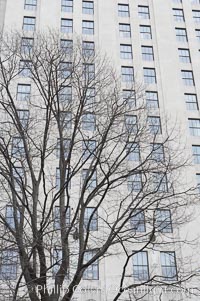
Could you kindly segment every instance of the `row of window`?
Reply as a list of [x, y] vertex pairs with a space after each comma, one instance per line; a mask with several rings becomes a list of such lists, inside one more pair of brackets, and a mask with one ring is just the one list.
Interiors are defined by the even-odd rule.
[[[155, 84], [157, 83], [156, 70], [155, 68], [148, 68], [144, 67], [143, 69], [144, 83], [147, 84]], [[134, 80], [134, 68], [129, 66], [123, 66], [121, 67], [122, 81], [125, 82], [133, 82]], [[193, 71], [189, 70], [181, 70], [181, 75], [184, 85], [189, 86], [194, 86], [195, 84], [194, 80]], [[186, 60], [189, 58], [181, 56], [180, 59], [182, 60]], [[149, 54], [146, 54], [145, 52], [144, 56], [149, 58]], [[183, 55], [183, 52], [180, 52], [180, 55]]]
[[[82, 129], [88, 131], [92, 131], [96, 130], [96, 117], [94, 113], [85, 113], [82, 117]], [[137, 118], [137, 116], [133, 115], [125, 115], [124, 118], [124, 125], [126, 130], [129, 134], [134, 133], [132, 134], [137, 133], [138, 129]], [[162, 132], [161, 122], [160, 117], [156, 116], [148, 116], [147, 123], [148, 121], [149, 132], [156, 135], [157, 134], [161, 134]], [[72, 113], [67, 111], [68, 112], [64, 111], [65, 112], [60, 112], [61, 127], [64, 129], [71, 129], [72, 127]], [[16, 156], [24, 153], [24, 151], [22, 151], [23, 145], [22, 139], [18, 137], [14, 137], [13, 140], [12, 155]], [[22, 126], [27, 127], [29, 120], [29, 111], [27, 110], [18, 110], [18, 114], [19, 122], [20, 120]], [[19, 149], [21, 150], [19, 153]]]
[[[182, 42], [186, 42], [188, 41], [187, 30], [184, 28], [175, 28], [176, 36], [177, 40]], [[200, 29], [195, 29], [196, 37], [198, 40], [199, 42], [200, 40]]]
[[[17, 272], [19, 261], [19, 256], [18, 252], [14, 249], [8, 249], [1, 252], [0, 271], [0, 280], [15, 280], [17, 277]], [[83, 277], [84, 280], [88, 280], [99, 279], [99, 265], [98, 261], [97, 261], [92, 264], [92, 265], [88, 267], [86, 271], [84, 272]], [[53, 277], [57, 272], [58, 270], [62, 260], [62, 251], [59, 247], [55, 247], [53, 250], [52, 258], [53, 264]], [[96, 253], [96, 251], [94, 250], [89, 250], [85, 252], [84, 259], [84, 264], [88, 262]], [[69, 270], [68, 272], [65, 278], [69, 278]]]
[[[161, 265], [162, 275], [161, 281], [176, 281], [177, 279], [177, 270], [175, 252], [160, 252], [160, 261]], [[149, 273], [148, 253], [145, 251], [141, 251], [143, 252], [139, 252], [134, 255], [133, 256], [133, 274], [134, 280], [139, 282], [142, 281], [148, 281], [150, 276]]]
[[[143, 68], [144, 82], [146, 84], [155, 84], [157, 83], [156, 72], [155, 68]], [[133, 82], [134, 80], [134, 68], [130, 66], [122, 66], [121, 69], [122, 81], [125, 82]], [[146, 57], [146, 54], [145, 55]]]
[[[16, 99], [19, 101], [30, 101], [31, 97], [31, 84], [18, 84], [17, 87], [17, 92]], [[146, 104], [147, 108], [157, 108], [159, 107], [159, 103], [158, 94], [156, 91], [146, 91]], [[63, 86], [60, 91], [59, 94], [59, 99], [60, 103], [64, 103], [67, 104], [71, 102], [72, 100], [72, 87], [70, 86]], [[136, 103], [135, 94], [133, 90], [124, 89], [123, 92], [123, 97], [124, 101], [128, 103], [129, 107], [136, 107]], [[86, 94], [86, 103], [90, 104], [95, 102], [95, 88], [88, 88]], [[186, 103], [188, 103], [188, 109], [189, 107], [189, 103], [191, 103], [191, 109], [196, 109], [196, 106], [194, 105], [197, 101], [196, 100], [196, 95], [192, 94], [186, 94]]]
[[[94, 2], [92, 1], [85, 1], [83, 0], [82, 3], [82, 13], [84, 14], [88, 14], [93, 15], [94, 13]], [[61, 10], [64, 12], [73, 12], [73, 0], [62, 0], [61, 3]]]
[[[18, 251], [11, 249], [3, 250], [1, 256], [0, 273], [0, 280], [13, 280], [17, 278], [17, 271], [19, 258], [18, 257]], [[135, 251], [133, 257], [133, 262], [132, 260], [133, 268], [133, 275], [134, 281], [139, 282], [148, 281], [150, 276], [149, 269], [148, 253], [145, 251], [139, 252]], [[177, 269], [175, 252], [160, 252], [161, 276], [161, 281], [177, 281]], [[99, 280], [99, 261], [97, 260], [89, 266], [85, 271], [83, 275], [84, 280]], [[62, 260], [62, 250], [58, 247], [54, 247], [52, 257], [53, 261], [53, 275], [55, 275], [58, 270]], [[84, 255], [84, 264], [85, 264], [94, 257], [97, 251], [95, 250], [87, 250]], [[68, 273], [67, 278], [69, 277], [69, 271]]]
[[[145, 250], [141, 252], [136, 252], [133, 256], [133, 275], [134, 281], [139, 282], [144, 282], [148, 281], [150, 277], [149, 268], [148, 254]], [[177, 269], [175, 252], [171, 252], [167, 251], [169, 252], [160, 252], [160, 260], [162, 276], [161, 277], [161, 281], [177, 281], [178, 277], [177, 276]], [[84, 280], [98, 280], [99, 278], [99, 261], [97, 260], [88, 267], [85, 271], [83, 277]], [[89, 261], [96, 253], [96, 250], [86, 251], [84, 258], [85, 263]], [[57, 254], [55, 254], [55, 257], [58, 263], [62, 258], [62, 250], [60, 250], [60, 258], [58, 255], [58, 251], [57, 249]], [[59, 267], [59, 263], [58, 265], [57, 269]]]
[[[88, 83], [93, 80], [95, 79], [95, 64], [91, 64], [85, 63], [83, 64], [82, 65], [82, 75], [84, 80]], [[20, 60], [19, 65], [19, 75], [23, 77], [31, 77], [32, 75], [32, 64], [31, 60]], [[59, 67], [59, 74], [62, 79], [66, 79], [71, 77], [72, 75], [72, 62], [68, 62], [64, 61], [65, 62], [60, 62]]]
[[[155, 68], [148, 68], [144, 67], [143, 70], [144, 79], [144, 83], [149, 84], [155, 84], [157, 83], [156, 72]], [[27, 60], [20, 60], [19, 67], [19, 75], [23, 77], [31, 77], [31, 71], [32, 65], [31, 61]], [[123, 66], [121, 67], [121, 71], [122, 81], [125, 82], [134, 82], [134, 68], [130, 66]], [[70, 62], [62, 62], [60, 63], [60, 67], [59, 69], [61, 78], [65, 78], [66, 79], [70, 77], [72, 73], [72, 63]], [[95, 79], [95, 65], [93, 64], [83, 64], [83, 75], [86, 81]], [[188, 70], [182, 70], [182, 76], [183, 80], [186, 85], [194, 85], [193, 72]], [[145, 58], [149, 59], [151, 55], [150, 54], [145, 52], [144, 54]], [[123, 55], [125, 55], [124, 52]]]
[[[130, 15], [129, 5], [127, 4], [118, 4], [118, 15], [121, 17], [129, 17]], [[139, 5], [138, 8], [138, 16], [143, 19], [150, 19], [150, 15], [149, 8], [148, 6], [143, 6]], [[184, 22], [185, 20], [184, 13], [183, 9], [177, 8], [173, 8], [173, 14], [175, 21]], [[195, 22], [200, 23], [200, 10], [192, 10], [192, 12], [193, 18]]]
[[[94, 2], [90, 0], [89, 1], [85, 1], [83, 0], [82, 3], [82, 12], [85, 14], [94, 14]], [[118, 15], [122, 17], [130, 17], [129, 6], [128, 4], [118, 4]], [[65, 12], [73, 12], [73, 0], [61, 0], [61, 10]], [[146, 18], [144, 19], [150, 18], [149, 11], [149, 7], [147, 6], [140, 6], [142, 5], [138, 6], [138, 13], [141, 18]], [[37, 0], [25, 0], [24, 7], [25, 9], [30, 10], [35, 10], [37, 7]], [[199, 0], [191, 0], [191, 4], [200, 4]], [[173, 0], [174, 3], [181, 4], [183, 0]]]
[[[85, 14], [94, 14], [94, 2], [90, 0], [88, 1], [83, 0], [82, 3], [82, 13]], [[73, 0], [61, 0], [61, 10], [64, 12], [73, 12]], [[25, 0], [24, 7], [24, 9], [29, 10], [36, 10], [37, 6], [37, 0]]]
[[[171, 213], [169, 209], [156, 209], [155, 214], [155, 226], [158, 231], [162, 233], [172, 233], [173, 230], [172, 227]], [[84, 222], [84, 227], [90, 231], [98, 231], [98, 210], [94, 207], [85, 207]], [[146, 225], [145, 214], [143, 210], [137, 209], [134, 213], [130, 220], [131, 231], [138, 232], [146, 232]], [[7, 204], [6, 209], [5, 219], [7, 224], [13, 229], [15, 229], [14, 210], [12, 206], [8, 205]], [[54, 229], [58, 231], [61, 227], [60, 224], [60, 207], [55, 205], [54, 212]], [[66, 224], [67, 228], [70, 224], [71, 218], [71, 209], [72, 208], [68, 207], [65, 214], [66, 218]], [[20, 221], [20, 213], [17, 209], [17, 217], [19, 223]]]
[[[131, 27], [129, 23], [119, 23], [119, 33], [120, 37], [125, 38], [130, 38], [131, 36]], [[139, 26], [140, 30], [140, 35], [142, 39], [152, 39], [152, 35], [151, 26], [147, 25], [141, 25]]]
[[[185, 18], [183, 9], [175, 8], [173, 8], [173, 12], [174, 20], [180, 22], [185, 22]], [[200, 23], [200, 10], [192, 10], [193, 20], [194, 18], [195, 23]]]
[[[130, 15], [129, 4], [118, 4], [118, 16], [123, 17], [129, 17]], [[149, 8], [148, 6], [139, 5], [138, 8], [138, 16], [143, 19], [150, 19], [150, 15]]]
[[[26, 55], [27, 54], [32, 54], [33, 49], [34, 45], [34, 39], [29, 37], [22, 37], [21, 44], [21, 53]], [[82, 41], [82, 52], [83, 56], [89, 57], [90, 56], [94, 56], [95, 52], [95, 43], [92, 41]], [[69, 55], [69, 56], [73, 54], [73, 40], [67, 39], [61, 39], [60, 42], [60, 49], [64, 52]]]
[[[149, 175], [149, 182], [145, 184], [150, 190], [154, 189], [154, 191], [159, 193], [168, 192], [169, 188], [169, 185], [166, 174], [165, 174], [161, 172], [154, 172], [150, 174]], [[135, 192], [139, 192], [143, 190], [143, 185], [146, 180], [145, 178], [143, 183], [143, 178], [141, 173], [136, 173], [132, 175], [130, 175], [127, 179], [127, 186], [129, 193]], [[92, 190], [90, 189], [95, 189], [97, 185], [97, 174], [95, 170], [91, 175], [89, 170], [87, 169], [83, 169], [82, 172], [82, 185], [84, 185], [85, 189]], [[22, 167], [15, 167], [14, 173], [15, 181], [15, 188], [20, 193], [24, 178], [24, 171]], [[56, 188], [60, 190], [60, 184], [61, 180], [60, 175], [60, 169], [56, 167]], [[70, 169], [66, 169], [66, 177], [67, 188], [70, 189], [71, 187], [71, 182], [67, 180], [68, 177], [70, 181], [70, 173], [71, 173]]]
[[[35, 31], [36, 23], [36, 19], [35, 17], [25, 16], [23, 19], [23, 30], [26, 31]], [[73, 33], [73, 19], [62, 18], [61, 21], [61, 32], [66, 33]], [[88, 35], [94, 35], [94, 21], [84, 20], [82, 22], [82, 33]], [[131, 37], [131, 28], [130, 24], [126, 23], [119, 23], [119, 32], [121, 37], [127, 38]], [[140, 25], [140, 29], [141, 37], [145, 39], [152, 39], [151, 28], [152, 27], [144, 25]]]
[[[36, 17], [24, 16], [23, 21], [23, 30], [26, 31], [35, 31], [36, 23]], [[72, 19], [62, 18], [61, 21], [61, 32], [66, 33], [72, 33], [73, 31], [73, 21]], [[94, 21], [83, 20], [82, 23], [82, 33], [85, 34], [94, 35]]]
[[[121, 59], [132, 59], [133, 57], [132, 49], [132, 45], [128, 44], [120, 44], [120, 55]], [[153, 46], [141, 46], [142, 57], [144, 59], [142, 60], [153, 61], [154, 59]]]
[[[82, 158], [83, 160], [92, 159], [94, 158], [97, 149], [96, 140], [84, 140], [82, 143]], [[141, 157], [140, 154], [140, 148], [138, 143], [133, 142], [129, 142], [126, 147], [127, 156], [127, 160], [131, 161], [135, 161], [139, 162]], [[151, 157], [150, 159], [155, 161], [158, 162], [164, 161], [165, 157], [164, 152], [164, 148], [162, 144], [160, 143], [154, 143], [150, 145]], [[64, 150], [64, 155], [66, 159], [68, 155], [70, 148], [70, 144], [71, 140], [66, 138], [62, 140], [62, 142]], [[60, 158], [60, 139], [57, 139], [56, 156], [58, 158]], [[13, 139], [17, 139], [19, 138], [15, 138]]]

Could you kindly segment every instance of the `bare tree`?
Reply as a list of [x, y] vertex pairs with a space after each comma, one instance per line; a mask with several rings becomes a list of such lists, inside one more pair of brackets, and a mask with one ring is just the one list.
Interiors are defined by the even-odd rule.
[[[60, 40], [58, 34], [50, 33], [46, 36], [39, 33], [32, 38], [22, 38], [18, 33], [2, 37], [1, 42], [0, 69], [0, 84], [1, 88], [0, 105], [1, 114], [0, 133], [0, 166], [1, 200], [0, 215], [1, 229], [0, 233], [2, 257], [0, 271], [0, 275], [4, 288], [8, 288], [12, 296], [11, 300], [19, 300], [28, 294], [31, 301], [44, 301], [71, 300], [76, 291], [76, 287], [85, 279], [98, 279], [98, 263], [120, 255], [119, 267], [120, 277], [115, 281], [120, 291], [113, 296], [112, 301], [122, 300], [128, 289], [147, 284], [151, 287], [166, 285], [179, 286], [194, 275], [194, 271], [183, 269], [180, 252], [177, 252], [177, 265], [161, 274], [156, 271], [149, 272], [145, 267], [133, 272], [131, 260], [146, 255], [145, 250], [167, 250], [165, 254], [175, 265], [175, 259], [171, 250], [180, 249], [182, 243], [178, 233], [179, 227], [186, 222], [192, 212], [188, 207], [194, 200], [195, 190], [179, 180], [189, 162], [178, 148], [177, 132], [163, 115], [162, 126], [159, 116], [151, 116], [151, 110], [144, 100], [144, 86], [128, 75], [126, 87], [122, 87], [118, 76], [108, 59], [95, 51], [93, 43], [76, 41], [73, 46], [70, 40]], [[137, 300], [133, 293], [130, 300]], [[172, 223], [175, 229], [172, 235]], [[49, 292], [48, 287], [55, 288]]]

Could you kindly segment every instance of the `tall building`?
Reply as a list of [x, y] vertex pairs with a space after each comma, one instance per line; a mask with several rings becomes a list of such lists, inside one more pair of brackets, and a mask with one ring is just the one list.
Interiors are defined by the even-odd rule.
[[[151, 117], [162, 123], [166, 119], [177, 128], [180, 145], [184, 148], [185, 157], [192, 157], [183, 180], [191, 186], [200, 185], [200, 114], [199, 110], [200, 90], [200, 0], [98, 0], [65, 0], [55, 1], [35, 0], [0, 0], [0, 28], [5, 32], [23, 32], [23, 36], [33, 38], [35, 32], [41, 32], [53, 29], [61, 33], [61, 38], [66, 37], [70, 40], [80, 37], [84, 41], [94, 44], [102, 53], [106, 53], [122, 78], [122, 86], [126, 91], [126, 82], [133, 76], [144, 85], [146, 99]], [[131, 278], [142, 270], [144, 281], [147, 274], [157, 271], [165, 276], [166, 270], [170, 273], [179, 268], [176, 261], [177, 251], [183, 257], [188, 259], [187, 266], [182, 269], [196, 270], [197, 276], [200, 270], [199, 249], [198, 242], [193, 240], [199, 235], [200, 207], [196, 205], [190, 210], [194, 218], [179, 230], [172, 234], [173, 218], [169, 223], [170, 217], [167, 211], [163, 220], [167, 221], [168, 235], [177, 235], [174, 239], [177, 248], [172, 245], [170, 251], [166, 248], [158, 251], [156, 247], [147, 248], [135, 257], [132, 264], [133, 268], [130, 272]], [[115, 253], [115, 256], [105, 258], [97, 264], [88, 272], [88, 279], [82, 285], [86, 293], [77, 290], [73, 300], [104, 301], [112, 301], [115, 295], [122, 270], [119, 264], [122, 260], [121, 255]], [[135, 296], [143, 295], [142, 300], [146, 301], [199, 300], [199, 296], [183, 291], [187, 288], [191, 290], [199, 284], [196, 279], [186, 283], [175, 286], [174, 291], [166, 287], [161, 291], [151, 291], [151, 288], [143, 292], [125, 293], [120, 300], [137, 300]], [[145, 222], [142, 214], [139, 219], [140, 233], [145, 227]], [[194, 243], [184, 245], [184, 241], [188, 238]], [[92, 286], [93, 291], [86, 287]], [[180, 177], [177, 181], [181, 183]]]

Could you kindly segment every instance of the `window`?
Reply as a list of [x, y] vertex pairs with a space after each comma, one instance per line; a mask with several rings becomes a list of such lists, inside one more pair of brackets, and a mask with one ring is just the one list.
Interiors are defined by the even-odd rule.
[[36, 10], [37, 4], [37, 0], [25, 0], [24, 9], [31, 10]]
[[118, 16], [123, 17], [129, 17], [129, 5], [127, 4], [118, 4]]
[[[54, 229], [58, 230], [61, 229], [60, 222], [60, 206], [55, 206], [54, 211]], [[70, 224], [70, 207], [66, 207], [68, 208], [65, 208], [66, 222], [66, 223], [67, 228]]]
[[61, 21], [61, 32], [66, 33], [72, 33], [73, 31], [73, 20], [71, 19], [66, 19], [62, 18]]
[[140, 152], [139, 145], [136, 143], [128, 143], [126, 147], [128, 156], [127, 157], [128, 160], [131, 161], [140, 161]]
[[23, 157], [24, 157], [25, 153], [24, 144], [22, 138], [16, 137], [14, 137], [12, 141], [12, 156], [16, 158]]
[[192, 10], [193, 18], [195, 22], [195, 23], [199, 23], [200, 21], [200, 10]]
[[126, 129], [130, 135], [130, 133], [137, 133], [138, 128], [137, 127], [137, 116], [133, 115], [125, 115], [125, 125]]
[[66, 112], [62, 111], [61, 113], [60, 111], [60, 124], [63, 129], [71, 129], [72, 127], [72, 113], [70, 112]]
[[153, 185], [155, 192], [168, 192], [168, 184], [166, 175], [162, 173], [154, 173], [152, 174], [153, 180]]
[[179, 55], [179, 61], [183, 63], [191, 63], [190, 53], [189, 49], [179, 49], [181, 48], [178, 49]]
[[164, 148], [162, 144], [160, 143], [155, 143], [151, 144], [151, 149], [152, 147], [151, 153], [152, 151], [151, 156], [151, 158], [156, 161], [159, 162], [163, 162], [165, 158], [164, 157]]
[[84, 41], [83, 40], [82, 48], [82, 52], [83, 56], [87, 57], [91, 57], [95, 55], [95, 46], [94, 42]]
[[23, 20], [23, 30], [28, 31], [33, 31], [35, 30], [36, 18], [34, 17], [24, 17]]
[[120, 55], [121, 59], [131, 59], [133, 58], [132, 51], [132, 46], [130, 45], [120, 44]]
[[34, 39], [32, 38], [27, 38], [23, 37], [21, 43], [21, 52], [24, 54], [31, 54], [33, 49], [33, 45]]
[[84, 80], [87, 82], [89, 82], [95, 79], [95, 64], [83, 64], [83, 72]]
[[133, 217], [132, 215], [130, 220], [131, 224], [131, 230], [135, 231], [136, 232], [144, 232], [146, 231], [145, 222], [145, 217], [144, 212], [139, 209], [138, 209], [133, 212]]
[[157, 209], [156, 212], [156, 224], [157, 230], [161, 232], [162, 233], [172, 233], [172, 228], [171, 213], [169, 209]]
[[85, 92], [85, 108], [86, 106], [89, 110], [89, 107], [93, 106], [95, 102], [95, 88], [93, 88], [87, 87], [86, 91]]
[[147, 253], [146, 251], [142, 251], [133, 255], [133, 277], [135, 281], [148, 281], [149, 277], [148, 259]]
[[160, 253], [161, 257], [161, 261], [162, 275], [162, 280], [169, 281], [176, 281], [177, 279], [177, 270], [176, 265], [175, 252], [162, 252]]
[[27, 60], [20, 60], [19, 67], [19, 75], [25, 77], [30, 77], [31, 75], [31, 69], [32, 65], [31, 61]]
[[120, 37], [127, 38], [131, 37], [131, 29], [130, 24], [126, 24], [120, 23], [119, 25], [119, 29]]
[[94, 2], [92, 1], [83, 1], [82, 4], [82, 10], [83, 14], [89, 14], [93, 15], [94, 13]]
[[61, 78], [65, 79], [69, 78], [72, 74], [72, 63], [70, 62], [61, 62], [60, 65], [60, 72]]
[[150, 132], [153, 134], [160, 134], [162, 133], [161, 124], [160, 117], [150, 116], [148, 118], [148, 123]]
[[[62, 262], [62, 249], [59, 247], [55, 247], [53, 250], [53, 267], [52, 271], [54, 278], [59, 269]], [[62, 276], [62, 272], [68, 280], [69, 276], [69, 266], [68, 266], [62, 270], [61, 274]]]
[[92, 113], [87, 113], [83, 115], [82, 118], [82, 129], [85, 130], [90, 131], [94, 131], [96, 127], [96, 119], [94, 114]]
[[[69, 139], [64, 138], [62, 141], [63, 153], [63, 154], [66, 160], [67, 156], [68, 157], [70, 145], [71, 140]], [[57, 140], [56, 155], [57, 158], [60, 158], [61, 152], [61, 141], [59, 137]]]
[[15, 280], [17, 277], [17, 271], [18, 257], [18, 253], [16, 250], [8, 249], [7, 250], [3, 250], [1, 253], [0, 270], [0, 280]]
[[135, 175], [130, 175], [128, 178], [127, 182], [128, 186], [128, 190], [129, 192], [133, 192], [133, 191], [137, 192], [141, 191], [142, 187], [142, 179], [141, 174], [133, 174]]
[[95, 207], [88, 207], [85, 209], [84, 222], [84, 223], [86, 230], [89, 224], [89, 230], [92, 231], [97, 231], [98, 229], [98, 219], [97, 210], [95, 210]]
[[150, 91], [146, 91], [146, 102], [147, 108], [159, 108], [158, 93], [156, 92]]
[[185, 28], [175, 28], [176, 36], [177, 40], [181, 42], [187, 42], [188, 40], [187, 36], [187, 32]]
[[138, 6], [138, 14], [141, 19], [150, 19], [149, 7], [147, 6]]
[[17, 110], [18, 117], [21, 124], [23, 128], [27, 128], [29, 120], [29, 110]]
[[94, 22], [92, 21], [82, 21], [82, 32], [83, 34], [94, 35]]
[[183, 9], [173, 9], [173, 12], [174, 20], [180, 22], [184, 22], [185, 21], [184, 16]]
[[122, 81], [125, 82], [133, 82], [134, 80], [134, 71], [133, 67], [122, 66], [121, 69], [122, 77]]
[[198, 106], [197, 95], [195, 94], [189, 94], [185, 93], [185, 95], [184, 93], [185, 99], [187, 110], [198, 110]]
[[195, 29], [196, 36], [198, 40], [199, 42], [200, 40], [200, 29]]
[[[64, 187], [66, 188], [64, 189], [69, 189], [71, 188], [71, 184], [70, 177], [71, 172], [70, 168], [66, 168], [65, 181], [64, 185], [63, 186], [62, 188], [61, 185], [60, 170], [60, 168], [56, 168], [56, 189], [60, 190], [61, 189]], [[67, 180], [68, 178], [69, 180], [69, 181]]]
[[193, 86], [195, 85], [193, 76], [193, 72], [191, 71], [185, 70], [181, 70], [182, 79], [185, 85], [188, 86]]
[[24, 178], [25, 176], [24, 171], [22, 167], [15, 167], [13, 171], [14, 183], [15, 189], [17, 192], [21, 192], [22, 188], [23, 190], [22, 186], [24, 183]]
[[140, 37], [143, 39], [148, 39], [146, 40], [151, 39], [152, 39], [151, 26], [145, 25], [140, 25]]
[[88, 189], [92, 189], [96, 188], [97, 184], [97, 175], [95, 170], [91, 176], [91, 174], [89, 170], [87, 169], [83, 169], [82, 172], [82, 182], [84, 186], [86, 180], [87, 183], [86, 188]]
[[189, 123], [189, 127], [190, 133], [192, 136], [200, 136], [200, 119], [188, 119]]
[[62, 0], [61, 3], [61, 10], [65, 12], [73, 12], [73, 0]]
[[[99, 278], [99, 264], [98, 260], [96, 260], [88, 266], [84, 272], [83, 277], [84, 280], [98, 280]], [[88, 263], [96, 254], [97, 251], [95, 250], [89, 250], [85, 252], [84, 257], [84, 264]]]
[[148, 61], [153, 61], [154, 59], [153, 47], [151, 46], [143, 46], [141, 47], [142, 53], [142, 59]]
[[199, 194], [200, 192], [200, 174], [196, 174], [197, 188]]
[[193, 155], [193, 159], [195, 164], [200, 164], [200, 146], [198, 145], [193, 145], [192, 147]]
[[123, 90], [123, 101], [128, 105], [130, 109], [134, 107], [136, 107], [136, 100], [135, 91], [133, 90]]
[[56, 168], [56, 188], [59, 189], [60, 189], [60, 168]]
[[[15, 223], [14, 214], [14, 210], [13, 206], [8, 205], [7, 204], [6, 209], [5, 219], [8, 225], [13, 229], [15, 229]], [[20, 221], [20, 213], [18, 209], [16, 212], [17, 215], [17, 219], [19, 223]]]
[[61, 86], [61, 89], [58, 94], [59, 103], [64, 105], [69, 104], [71, 103], [72, 99], [72, 87], [70, 86]]
[[17, 87], [17, 100], [20, 101], [26, 101], [30, 100], [31, 90], [31, 85], [29, 84], [18, 84]]
[[83, 156], [83, 160], [93, 159], [95, 157], [96, 147], [96, 141], [94, 140], [84, 140], [82, 143]]
[[71, 56], [73, 53], [73, 40], [63, 39], [61, 39], [60, 44], [62, 51], [67, 54]]
[[154, 68], [143, 68], [144, 76], [144, 82], [147, 84], [155, 84], [157, 82], [156, 77], [156, 72]]
[[54, 249], [53, 250], [53, 276], [55, 276], [58, 271], [60, 267], [60, 265], [62, 261], [62, 249], [56, 248]]

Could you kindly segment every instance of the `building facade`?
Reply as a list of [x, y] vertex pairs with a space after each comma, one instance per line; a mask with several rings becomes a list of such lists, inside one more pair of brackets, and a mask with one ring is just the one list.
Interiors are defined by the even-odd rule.
[[[62, 37], [66, 36], [71, 40], [79, 36], [85, 41], [94, 43], [95, 47], [108, 55], [111, 59], [117, 71], [122, 77], [122, 82], [134, 75], [140, 83], [144, 83], [146, 100], [150, 107], [152, 118], [158, 118], [162, 122], [162, 118], [167, 118], [179, 128], [180, 145], [184, 146], [184, 150], [191, 159], [187, 172], [184, 176], [184, 180], [192, 186], [200, 185], [200, 113], [199, 109], [200, 91], [200, 0], [107, 0], [95, 1], [89, 0], [85, 1], [77, 0], [48, 1], [42, 0], [0, 0], [0, 28], [7, 32], [22, 32], [27, 37], [34, 37], [34, 33], [51, 29], [61, 32]], [[73, 300], [112, 300], [116, 286], [116, 280], [121, 272], [118, 268], [118, 264], [121, 260], [120, 255], [105, 259], [93, 268], [92, 275], [87, 276], [89, 280], [84, 282], [83, 286], [87, 292], [86, 294], [78, 291]], [[166, 268], [172, 271], [176, 268], [176, 248], [172, 248], [170, 261], [169, 256], [170, 252], [163, 249], [158, 253], [156, 249], [144, 250], [133, 262], [133, 273], [143, 265], [143, 273], [156, 269], [162, 273]], [[186, 257], [190, 257], [190, 269], [200, 271], [199, 250], [196, 238], [199, 232], [200, 207], [195, 204], [195, 216], [187, 225], [176, 232], [180, 241], [189, 237], [191, 241], [195, 240], [195, 247], [178, 245], [178, 251]], [[179, 300], [200, 300], [193, 294], [184, 293], [184, 288], [192, 289], [199, 284], [195, 281], [180, 287], [180, 291], [172, 291], [167, 288], [160, 291], [144, 293], [142, 300], [162, 300], [166, 301]], [[121, 300], [134, 300], [128, 292]], [[92, 286], [93, 291], [86, 287]], [[140, 296], [140, 292], [133, 293]], [[170, 234], [170, 227], [168, 223], [168, 228]], [[141, 230], [144, 225], [140, 224]], [[170, 219], [166, 215], [166, 220]], [[94, 222], [93, 227], [97, 227]]]

